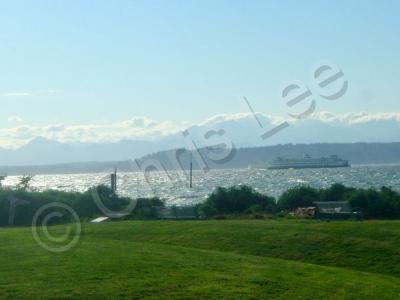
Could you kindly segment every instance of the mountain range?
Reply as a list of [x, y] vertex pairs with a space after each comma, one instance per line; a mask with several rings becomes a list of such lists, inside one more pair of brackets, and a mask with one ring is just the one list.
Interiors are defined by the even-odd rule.
[[[110, 143], [104, 142], [99, 143], [78, 141], [66, 143], [40, 136], [34, 137], [25, 145], [16, 149], [10, 149], [0, 148], [0, 166], [18, 166], [64, 164], [83, 162], [125, 161], [139, 158], [159, 152], [182, 147], [189, 149], [204, 148], [220, 144], [232, 145], [237, 148], [260, 147], [284, 144], [342, 143], [388, 143], [400, 141], [400, 114], [396, 113], [372, 114], [363, 113], [338, 116], [325, 112], [316, 114], [307, 119], [299, 121], [287, 120], [281, 117], [273, 117], [258, 113], [254, 115], [247, 113], [228, 115], [219, 115], [198, 124], [190, 126], [184, 131], [179, 131], [153, 138], [149, 140], [143, 139], [123, 139], [119, 141]], [[285, 127], [276, 127], [285, 123]]]

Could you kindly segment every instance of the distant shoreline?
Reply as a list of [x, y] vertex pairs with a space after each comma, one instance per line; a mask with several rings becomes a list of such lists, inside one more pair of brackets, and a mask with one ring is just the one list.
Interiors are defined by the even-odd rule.
[[[361, 166], [381, 166], [400, 165], [400, 142], [392, 143], [331, 143], [309, 144], [289, 144], [259, 147], [237, 148], [231, 157], [222, 161], [213, 161], [210, 152], [215, 151], [205, 148], [197, 149], [198, 155], [193, 155], [193, 170], [201, 169], [205, 166], [209, 169], [237, 169], [248, 168], [248, 166], [258, 168], [266, 166], [278, 157], [301, 157], [305, 154], [309, 154], [313, 157], [323, 157], [333, 155], [337, 155], [346, 160], [354, 167]], [[139, 158], [135, 161], [129, 159], [121, 160], [118, 159], [109, 161], [88, 161], [59, 163], [15, 165], [6, 165], [0, 166], [0, 174], [16, 175], [31, 174], [44, 175], [65, 174], [107, 173], [113, 171], [115, 167], [121, 172], [136, 172], [141, 170], [136, 162], [140, 165], [146, 165], [155, 161], [160, 165], [167, 170], [175, 170], [179, 164], [182, 169], [188, 169], [190, 162], [190, 152], [184, 149], [180, 149], [179, 162], [175, 161], [171, 162], [171, 158], [177, 157], [177, 149], [153, 153]]]
[[[4, 167], [0, 166], [0, 170], [2, 174], [9, 176], [21, 176], [27, 174], [44, 176], [49, 175], [73, 175], [96, 174], [109, 174], [115, 168], [110, 165], [110, 168], [101, 170], [85, 171], [86, 170], [80, 171], [72, 171], [57, 172], [57, 165], [45, 165], [43, 166], [26, 166], [26, 170], [24, 166], [16, 166], [18, 167], [10, 166]], [[374, 163], [356, 164], [352, 164], [350, 168], [347, 169], [363, 167], [391, 167], [400, 166], [400, 161], [395, 163]], [[238, 167], [236, 168], [214, 168], [209, 171], [238, 170], [245, 170], [249, 167]], [[255, 170], [278, 171], [282, 172], [295, 169], [291, 169], [271, 170], [266, 167], [251, 167], [251, 169]], [[119, 169], [119, 173], [124, 174], [135, 173], [139, 173], [143, 171], [139, 170], [124, 170]], [[55, 170], [46, 172], [41, 170], [41, 168], [47, 169], [51, 167], [55, 167]], [[21, 169], [24, 171], [17, 172], [13, 172], [13, 168]], [[198, 168], [194, 168], [194, 172], [204, 172]], [[175, 172], [180, 170], [167, 170], [170, 171]], [[8, 172], [4, 172], [4, 170], [11, 170], [12, 170]], [[307, 170], [315, 170], [310, 168]], [[298, 170], [305, 170], [303, 169], [296, 169]], [[326, 168], [320, 168], [321, 170]], [[163, 170], [158, 172], [164, 172]]]

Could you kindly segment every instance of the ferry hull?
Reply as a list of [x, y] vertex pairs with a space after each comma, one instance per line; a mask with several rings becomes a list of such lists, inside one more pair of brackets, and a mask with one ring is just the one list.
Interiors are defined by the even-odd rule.
[[267, 169], [294, 169], [327, 168], [339, 168], [350, 167], [349, 161], [340, 158], [336, 155], [332, 155], [329, 157], [313, 158], [309, 155], [305, 155], [302, 159], [295, 158], [287, 159], [279, 157], [273, 162], [267, 166]]
[[272, 170], [291, 169], [311, 169], [330, 168], [342, 168], [351, 167], [350, 164], [344, 164], [340, 165], [299, 165], [295, 166], [291, 165], [281, 166], [269, 166], [266, 168]]

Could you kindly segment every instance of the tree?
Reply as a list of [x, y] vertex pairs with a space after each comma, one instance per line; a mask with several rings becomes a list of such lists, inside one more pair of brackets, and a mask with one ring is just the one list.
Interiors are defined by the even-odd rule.
[[152, 219], [157, 218], [157, 212], [154, 207], [165, 207], [165, 202], [160, 199], [156, 197], [152, 198], [140, 198], [136, 199], [136, 205], [134, 210], [133, 211], [133, 216], [134, 218], [143, 219]]
[[290, 189], [283, 193], [279, 199], [278, 204], [278, 208], [281, 210], [294, 210], [299, 207], [306, 207], [313, 206], [315, 201], [320, 201], [319, 192], [315, 189], [308, 186], [299, 186]]
[[345, 201], [348, 196], [353, 192], [356, 191], [354, 190], [356, 189], [347, 187], [342, 184], [338, 183], [334, 183], [330, 188], [321, 190], [321, 201]]
[[250, 211], [249, 208], [253, 213], [256, 209], [260, 212], [272, 212], [275, 208], [275, 199], [259, 193], [253, 190], [251, 187], [243, 185], [244, 186], [237, 186], [226, 188], [218, 187], [207, 199], [204, 203], [199, 206], [199, 213], [206, 216], [211, 216], [219, 214], [229, 214], [246, 213]]
[[400, 217], [400, 195], [396, 192], [391, 189], [386, 187], [382, 187], [379, 191], [372, 189], [365, 190], [361, 189], [357, 189], [347, 198], [354, 210], [360, 210], [365, 218], [370, 219], [391, 219]]
[[17, 186], [17, 189], [20, 189], [25, 191], [29, 190], [29, 186], [31, 182], [34, 177], [33, 175], [26, 175], [26, 174], [21, 177], [19, 182]]

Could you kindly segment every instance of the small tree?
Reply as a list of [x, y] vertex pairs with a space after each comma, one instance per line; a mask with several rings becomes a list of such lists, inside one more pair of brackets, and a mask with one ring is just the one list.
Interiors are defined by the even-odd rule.
[[315, 189], [308, 186], [299, 186], [290, 189], [283, 193], [280, 198], [278, 202], [278, 208], [281, 210], [294, 210], [299, 207], [304, 207], [313, 206], [315, 201], [320, 201], [319, 192]]
[[17, 189], [23, 190], [25, 191], [29, 190], [29, 186], [31, 182], [34, 177], [33, 175], [26, 175], [26, 174], [21, 177], [19, 182], [17, 186]]
[[382, 187], [381, 190], [369, 189], [366, 190], [362, 189], [358, 189], [348, 196], [348, 200], [353, 208], [356, 210], [360, 210], [365, 218], [370, 219], [391, 219], [400, 217], [400, 195], [396, 192], [391, 189], [386, 187]]
[[155, 208], [156, 207], [165, 207], [165, 205], [164, 201], [156, 197], [152, 198], [139, 198], [135, 200], [136, 204], [135, 208], [133, 212], [133, 216], [134, 218], [143, 219], [153, 219], [157, 218], [157, 212]]
[[275, 199], [271, 197], [261, 194], [253, 190], [251, 187], [243, 185], [244, 186], [235, 186], [227, 188], [218, 187], [207, 199], [203, 204], [199, 205], [198, 210], [200, 214], [207, 216], [211, 216], [219, 214], [237, 214], [253, 212], [273, 212], [275, 208]]
[[0, 189], [2, 186], [3, 181], [7, 178], [7, 175], [0, 175]]
[[322, 189], [321, 192], [321, 201], [345, 201], [349, 195], [351, 195], [355, 190], [354, 188], [343, 186], [345, 185], [338, 183], [336, 183], [327, 189]]

